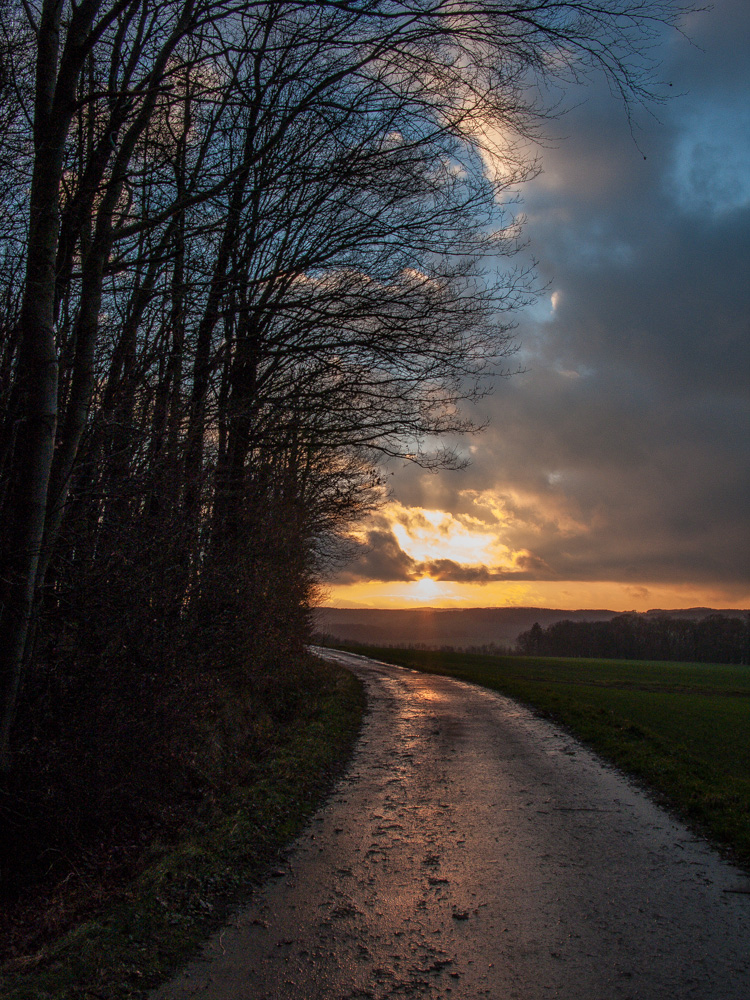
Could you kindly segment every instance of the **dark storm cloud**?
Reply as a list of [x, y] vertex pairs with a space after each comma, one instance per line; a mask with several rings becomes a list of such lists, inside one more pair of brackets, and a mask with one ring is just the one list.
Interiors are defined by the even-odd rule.
[[691, 16], [687, 25], [695, 45], [676, 35], [665, 41], [663, 75], [678, 96], [658, 110], [660, 122], [641, 114], [633, 141], [622, 110], [602, 86], [571, 95], [583, 102], [556, 125], [564, 139], [542, 152], [544, 174], [522, 191], [530, 245], [552, 296], [521, 317], [519, 332], [527, 373], [502, 383], [486, 405], [492, 427], [478, 439], [469, 470], [426, 478], [414, 469], [395, 474], [396, 492], [402, 503], [477, 514], [477, 495], [489, 490], [502, 500], [507, 517], [498, 530], [510, 550], [528, 550], [538, 562], [518, 570], [537, 579], [723, 584], [734, 589], [748, 583], [750, 303], [750, 3], [719, 0], [711, 12]]
[[482, 565], [464, 565], [449, 559], [439, 559], [427, 561], [418, 565], [421, 573], [439, 581], [458, 583], [484, 584], [497, 581], [544, 580], [556, 578], [542, 559], [529, 553], [522, 553], [516, 560], [516, 568], [512, 569]]
[[517, 562], [517, 569], [487, 566], [482, 564], [472, 565], [462, 564], [450, 559], [437, 559], [417, 562], [400, 548], [398, 542], [392, 534], [382, 531], [368, 532], [367, 543], [330, 582], [337, 585], [376, 580], [382, 582], [413, 582], [427, 575], [437, 581], [457, 583], [485, 584], [497, 581], [524, 581], [556, 578], [542, 560], [530, 554], [521, 555]]
[[352, 542], [347, 563], [329, 581], [335, 584], [348, 584], [365, 580], [396, 582], [410, 581], [419, 578], [418, 563], [402, 550], [397, 539], [386, 524], [382, 524], [367, 531], [363, 538]]

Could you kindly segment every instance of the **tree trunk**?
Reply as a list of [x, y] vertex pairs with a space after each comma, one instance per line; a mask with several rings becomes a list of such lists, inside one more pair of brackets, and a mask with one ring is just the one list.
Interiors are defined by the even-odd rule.
[[2, 607], [0, 611], [0, 770], [7, 771], [11, 767], [10, 740], [28, 635], [31, 625], [57, 425], [59, 373], [54, 319], [55, 295], [55, 268], [59, 235], [59, 195], [65, 146], [75, 106], [75, 94], [83, 62], [86, 37], [99, 5], [95, 1], [75, 9], [68, 28], [65, 46], [60, 59], [61, 0], [44, 0], [38, 27], [34, 127], [34, 164], [29, 205], [29, 227], [26, 278], [20, 316], [20, 339], [17, 381], [19, 388], [18, 427], [13, 450], [10, 481], [4, 513], [0, 571], [2, 575]]
[[20, 319], [20, 346], [17, 378], [19, 387], [18, 423], [13, 452], [11, 479], [7, 497], [0, 563], [2, 570], [2, 608], [0, 612], [0, 770], [7, 771], [11, 763], [9, 739], [15, 716], [22, 664], [31, 618], [41, 543], [44, 529], [48, 487], [57, 421], [58, 368], [54, 324], [55, 263], [59, 220], [59, 188], [66, 128], [49, 128], [56, 83], [62, 4], [53, 0], [44, 4], [39, 29], [34, 136], [36, 153], [32, 180], [26, 281]]

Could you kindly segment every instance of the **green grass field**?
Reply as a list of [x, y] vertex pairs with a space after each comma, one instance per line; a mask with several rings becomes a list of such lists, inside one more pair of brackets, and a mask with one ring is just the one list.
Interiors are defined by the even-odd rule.
[[617, 766], [641, 780], [688, 821], [731, 851], [737, 861], [750, 868], [750, 666], [560, 658], [497, 657], [472, 654], [357, 647], [358, 652], [393, 663], [474, 682], [516, 698], [557, 721]]

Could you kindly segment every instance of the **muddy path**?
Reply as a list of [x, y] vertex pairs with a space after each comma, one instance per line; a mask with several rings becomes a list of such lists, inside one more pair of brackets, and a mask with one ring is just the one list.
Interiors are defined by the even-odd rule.
[[329, 653], [355, 670], [367, 684], [370, 709], [349, 773], [250, 907], [206, 945], [203, 955], [154, 996], [156, 1000], [376, 1000], [394, 997], [512, 1000], [666, 1000], [747, 1000], [750, 996], [750, 881], [567, 735], [506, 698], [457, 681], [420, 674], [341, 653]]

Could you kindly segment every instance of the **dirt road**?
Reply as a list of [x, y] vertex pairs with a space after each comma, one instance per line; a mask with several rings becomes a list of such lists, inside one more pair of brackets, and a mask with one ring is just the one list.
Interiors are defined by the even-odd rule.
[[155, 995], [160, 1000], [380, 1000], [393, 997], [512, 1000], [741, 1000], [750, 998], [750, 878], [726, 863], [617, 774], [566, 735], [506, 698], [459, 682], [331, 653], [364, 677], [371, 707], [350, 771], [275, 876], [234, 924], [213, 938], [200, 959]]

